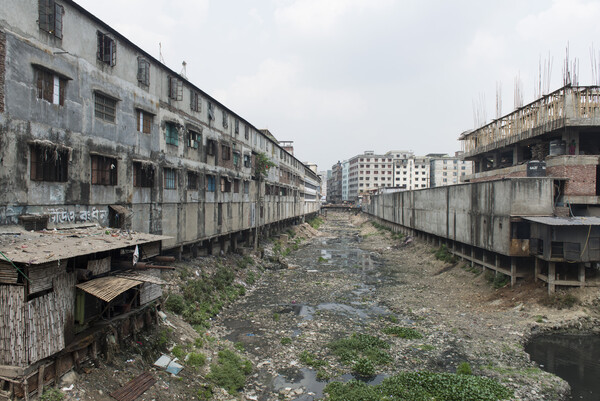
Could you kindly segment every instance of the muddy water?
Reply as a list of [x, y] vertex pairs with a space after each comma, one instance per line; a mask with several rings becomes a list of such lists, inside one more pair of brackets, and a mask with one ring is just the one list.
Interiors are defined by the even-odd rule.
[[542, 369], [555, 374], [568, 381], [571, 387], [571, 400], [583, 400], [596, 401], [600, 399], [600, 336], [583, 335], [551, 334], [534, 338], [525, 348], [525, 351], [531, 355], [531, 359], [537, 362]]
[[[335, 339], [360, 330], [374, 320], [391, 316], [391, 311], [377, 302], [376, 294], [379, 287], [393, 280], [379, 254], [360, 249], [360, 238], [356, 229], [347, 223], [347, 215], [335, 220], [330, 217], [327, 227], [323, 228], [323, 236], [312, 239], [287, 258], [292, 269], [265, 273], [268, 277], [262, 286], [256, 289], [246, 297], [243, 312], [224, 314], [222, 322], [228, 331], [225, 338], [244, 345], [247, 352], [256, 355], [256, 361], [263, 361], [264, 365], [260, 365], [257, 382], [266, 384], [265, 388], [257, 391], [259, 400], [277, 399], [274, 395], [285, 389], [289, 390], [301, 389], [296, 398], [290, 399], [305, 400], [320, 399], [327, 381], [318, 381], [315, 369], [303, 368], [296, 355], [302, 350], [307, 349], [306, 343], [301, 342], [305, 337], [314, 338], [320, 348], [309, 350], [317, 353], [325, 347], [331, 336]], [[276, 365], [277, 361], [286, 350], [279, 344], [281, 337], [290, 337], [296, 347], [287, 366]], [[346, 374], [331, 378], [331, 380], [346, 381], [353, 379], [352, 375]], [[379, 375], [370, 379], [369, 383], [374, 384], [380, 383], [386, 375]], [[407, 320], [400, 316], [394, 316], [400, 321]], [[265, 367], [274, 367], [267, 374]]]

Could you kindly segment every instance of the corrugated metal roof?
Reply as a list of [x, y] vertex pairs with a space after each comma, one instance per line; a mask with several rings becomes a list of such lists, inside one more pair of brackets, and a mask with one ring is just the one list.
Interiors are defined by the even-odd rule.
[[129, 279], [152, 283], [154, 284], [165, 285], [166, 282], [159, 278], [154, 276], [133, 271], [127, 271], [122, 273], [117, 274], [117, 276]]
[[585, 217], [581, 216], [565, 218], [564, 217], [540, 216], [538, 217], [523, 217], [523, 219], [529, 221], [542, 224], [554, 226], [600, 226], [600, 217], [594, 217], [596, 216], [589, 217]]
[[144, 282], [127, 278], [111, 276], [94, 279], [77, 285], [76, 287], [106, 302], [109, 302], [127, 290], [143, 283]]

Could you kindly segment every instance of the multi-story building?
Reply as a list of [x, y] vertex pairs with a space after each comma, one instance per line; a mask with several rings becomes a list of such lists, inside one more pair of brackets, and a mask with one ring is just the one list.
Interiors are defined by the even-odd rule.
[[342, 201], [349, 201], [348, 188], [349, 168], [349, 164], [348, 160], [346, 160], [342, 162], [342, 176], [341, 193]]
[[332, 171], [328, 170], [326, 171], [322, 171], [318, 172], [318, 176], [320, 180], [321, 186], [321, 191], [320, 189], [321, 196], [321, 200], [325, 200], [326, 202], [327, 192], [327, 185], [328, 175]]
[[[133, 280], [115, 276], [115, 260], [139, 244], [142, 261], [164, 249], [216, 252], [226, 251], [242, 242], [251, 243], [255, 233], [294, 222], [318, 211], [319, 176], [282, 147], [268, 131], [263, 131], [171, 69], [71, 0], [4, 0], [0, 22], [0, 183], [0, 226], [35, 221], [34, 228], [50, 227], [59, 230], [81, 224], [117, 227], [161, 236], [124, 238], [117, 245], [90, 235], [85, 245], [68, 245], [68, 253], [48, 250], [54, 240], [43, 238], [30, 241], [28, 247], [45, 258], [14, 256], [12, 264], [0, 262], [0, 366], [3, 380], [9, 375], [16, 393], [25, 394], [33, 371], [60, 373], [48, 364], [59, 353], [73, 363], [72, 352], [84, 355], [88, 348], [67, 347], [77, 327], [89, 328], [95, 319], [113, 317], [116, 301], [140, 308], [161, 293], [151, 290], [142, 298], [145, 279]], [[61, 307], [52, 324], [45, 314], [55, 310]], [[109, 287], [112, 296], [103, 298], [97, 291]], [[6, 254], [15, 249], [1, 242], [0, 249]], [[27, 282], [15, 272], [14, 265], [27, 275]], [[28, 389], [43, 388], [43, 381], [38, 388], [31, 379]]]
[[430, 171], [429, 162], [426, 157], [416, 157], [412, 151], [390, 151], [385, 154], [388, 155], [392, 155], [394, 162], [394, 185], [395, 189], [408, 190], [425, 188], [429, 187]]
[[362, 155], [358, 155], [353, 157], [348, 160], [348, 199], [351, 201], [356, 201], [360, 199], [363, 194], [369, 193], [381, 188], [393, 186], [393, 164], [391, 155], [377, 155], [372, 151], [365, 151]]
[[333, 164], [331, 171], [331, 175], [328, 179], [327, 185], [328, 189], [327, 202], [335, 204], [341, 203], [342, 199], [342, 164], [339, 160], [334, 166]]
[[429, 159], [430, 169], [430, 186], [434, 187], [457, 184], [472, 174], [473, 162], [461, 159], [462, 152], [456, 152], [454, 157], [452, 157], [447, 154], [436, 154], [432, 153], [425, 156]]

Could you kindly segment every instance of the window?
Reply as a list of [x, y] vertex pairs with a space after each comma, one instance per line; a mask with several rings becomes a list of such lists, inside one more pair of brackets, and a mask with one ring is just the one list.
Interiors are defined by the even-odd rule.
[[207, 155], [214, 156], [216, 152], [216, 143], [214, 140], [208, 139], [207, 142], [207, 147], [206, 149]]
[[247, 168], [251, 167], [251, 159], [250, 155], [244, 155], [244, 167], [248, 167]]
[[194, 90], [190, 90], [190, 107], [192, 111], [199, 112], [201, 111], [201, 102], [199, 94], [195, 91]]
[[237, 136], [239, 133], [239, 121], [236, 117], [234, 127], [234, 132]]
[[151, 132], [151, 128], [153, 116], [149, 113], [139, 109], [136, 110], [137, 130], [139, 132], [150, 134]]
[[177, 179], [176, 170], [172, 168], [164, 168], [164, 188], [167, 189], [176, 189], [177, 187]]
[[207, 191], [211, 192], [215, 192], [216, 188], [216, 181], [215, 176], [211, 175], [206, 175], [206, 187]]
[[97, 31], [97, 59], [102, 62], [111, 66], [114, 66], [116, 63], [116, 42], [114, 38], [107, 34]]
[[231, 182], [229, 178], [227, 177], [221, 177], [220, 182], [220, 189], [222, 193], [226, 193], [231, 192]]
[[240, 180], [238, 179], [234, 179], [234, 188], [233, 192], [235, 193], [239, 193], [240, 189]]
[[117, 160], [114, 158], [97, 155], [91, 155], [91, 183], [95, 185], [117, 185]]
[[66, 84], [66, 79], [62, 78], [50, 71], [40, 68], [35, 69], [37, 85], [37, 96], [39, 99], [43, 99], [55, 105], [64, 105]]
[[193, 190], [197, 190], [198, 188], [198, 174], [194, 172], [188, 171], [187, 174], [187, 189]]
[[30, 149], [31, 154], [30, 179], [36, 181], [66, 182], [68, 177], [68, 171], [69, 151], [65, 149], [61, 149], [55, 146], [53, 147], [38, 145], [32, 145]]
[[53, 0], [39, 0], [39, 28], [51, 34], [60, 39], [62, 39], [62, 27], [64, 8]]
[[94, 96], [95, 102], [95, 117], [96, 117], [105, 121], [114, 123], [116, 116], [116, 106], [117, 100], [116, 100], [98, 92], [95, 92]]
[[230, 160], [231, 158], [231, 149], [230, 147], [226, 145], [222, 145], [222, 154], [221, 156], [222, 160]]
[[240, 160], [240, 156], [239, 152], [233, 152], [233, 163], [235, 167], [239, 166]]
[[222, 122], [223, 128], [228, 128], [228, 115], [225, 110], [224, 112], [223, 110], [222, 118]]
[[153, 187], [154, 181], [154, 168], [151, 163], [133, 162], [133, 187]]
[[249, 194], [249, 183], [248, 181], [244, 181], [243, 186], [244, 195], [245, 194]]
[[183, 84], [181, 80], [174, 76], [169, 76], [168, 79], [168, 97], [173, 100], [179, 101], [182, 100], [183, 96]]
[[150, 72], [150, 62], [142, 57], [138, 57], [138, 62], [137, 79], [139, 83], [145, 86], [149, 86]]
[[249, 126], [245, 126], [245, 139], [249, 139]]
[[212, 103], [210, 102], [208, 102], [208, 116], [209, 120], [213, 120], [215, 119], [214, 112], [214, 107]]
[[171, 145], [178, 146], [179, 133], [175, 124], [171, 122], [166, 122], [165, 126], [166, 136], [166, 143]]
[[188, 133], [188, 147], [196, 149], [198, 149], [199, 145], [199, 142], [201, 138], [200, 134], [197, 132], [190, 130]]

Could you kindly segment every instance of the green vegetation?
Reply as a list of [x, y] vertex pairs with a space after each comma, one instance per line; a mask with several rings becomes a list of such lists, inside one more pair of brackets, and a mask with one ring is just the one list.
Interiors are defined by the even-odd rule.
[[579, 303], [579, 299], [571, 293], [567, 292], [558, 292], [554, 294], [546, 296], [541, 303], [546, 306], [561, 310], [562, 309], [569, 309]]
[[443, 261], [447, 263], [456, 263], [458, 260], [456, 256], [449, 252], [446, 245], [442, 243], [442, 246], [436, 250], [435, 249], [434, 255], [436, 259]]
[[321, 256], [319, 256], [318, 261], [319, 263], [326, 262], [327, 260], [327, 259]]
[[419, 349], [425, 351], [431, 351], [436, 349], [436, 347], [430, 344], [423, 344], [418, 346]]
[[502, 288], [508, 284], [510, 280], [510, 277], [501, 273], [496, 273], [488, 270], [487, 272], [486, 270], [485, 276], [486, 280], [492, 285], [494, 289], [497, 289]]
[[399, 326], [391, 326], [383, 329], [383, 331], [385, 334], [397, 336], [397, 337], [407, 339], [420, 339], [424, 336], [415, 329]]
[[472, 370], [470, 364], [466, 362], [461, 362], [457, 367], [456, 372], [457, 374], [468, 375], [472, 375]]
[[237, 261], [237, 265], [240, 269], [244, 269], [250, 266], [254, 265], [254, 260], [249, 256], [245, 256]]
[[209, 385], [201, 387], [198, 391], [197, 396], [199, 401], [208, 401], [212, 399], [213, 392], [212, 388], [213, 387]]
[[353, 373], [363, 377], [369, 377], [375, 375], [375, 366], [371, 360], [364, 357], [360, 357], [354, 364], [352, 368]]
[[203, 366], [206, 362], [206, 357], [207, 356], [202, 353], [198, 352], [191, 352], [188, 357], [187, 362], [188, 365], [194, 367], [198, 367]]
[[434, 400], [441, 401], [493, 401], [507, 399], [514, 395], [511, 391], [492, 379], [468, 375], [461, 375], [445, 373], [435, 373], [424, 371], [420, 372], [406, 372], [387, 378], [379, 385], [371, 386], [363, 382], [355, 380], [346, 383], [336, 382], [329, 383], [325, 389], [329, 401], [393, 401], [397, 400], [426, 401]]
[[245, 351], [245, 347], [243, 343], [241, 342], [237, 342], [235, 343], [234, 344], [234, 348], [238, 350], [239, 351]]
[[283, 345], [287, 345], [291, 344], [292, 340], [292, 339], [288, 337], [283, 337], [285, 338], [281, 338], [280, 343]]
[[173, 355], [177, 358], [181, 360], [186, 356], [186, 353], [182, 346], [178, 344], [171, 351]]
[[278, 321], [280, 320], [280, 314], [278, 313], [273, 313], [273, 317], [272, 315], [273, 320], [277, 322]]
[[259, 177], [267, 177], [269, 169], [276, 165], [270, 160], [266, 154], [262, 152], [255, 154], [255, 175]]
[[326, 365], [326, 361], [317, 359], [315, 355], [314, 354], [310, 352], [305, 350], [306, 351], [302, 351], [299, 357], [300, 361], [306, 365], [309, 366], [318, 368]]
[[246, 380], [246, 376], [252, 372], [252, 366], [249, 361], [243, 359], [232, 351], [231, 350], [225, 349], [226, 350], [219, 351], [217, 361], [211, 365], [210, 373], [207, 376], [208, 380], [223, 388], [231, 394], [234, 395], [244, 386]]
[[319, 229], [319, 228], [323, 223], [324, 222], [322, 218], [317, 216], [307, 221], [308, 224], [313, 228], [317, 230]]
[[234, 301], [240, 296], [245, 295], [245, 288], [241, 285], [233, 283], [235, 276], [234, 272], [230, 268], [223, 266], [218, 266], [216, 272], [212, 275], [203, 273], [197, 278], [189, 279], [183, 284], [182, 291], [182, 295], [178, 294], [169, 294], [165, 305], [167, 310], [180, 315], [189, 323], [199, 331], [209, 327], [209, 322], [210, 318], [218, 314], [224, 305]]
[[247, 276], [246, 277], [246, 282], [248, 285], [252, 285], [256, 282], [256, 278], [254, 272], [248, 272]]
[[339, 357], [342, 363], [347, 364], [358, 361], [361, 358], [367, 358], [374, 364], [385, 364], [391, 361], [391, 357], [386, 351], [389, 347], [388, 343], [376, 337], [364, 334], [359, 334], [355, 333], [350, 337], [337, 340], [329, 344], [329, 348]]
[[319, 368], [317, 371], [316, 377], [317, 381], [324, 381], [329, 380], [331, 376], [325, 369]]
[[47, 388], [44, 392], [39, 398], [40, 401], [62, 401], [65, 397], [65, 396], [59, 389], [55, 388]]

